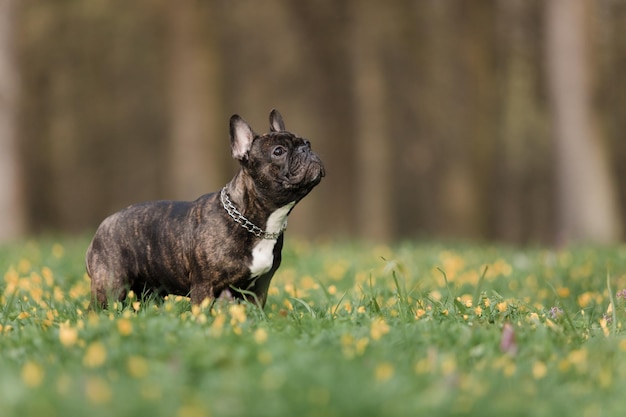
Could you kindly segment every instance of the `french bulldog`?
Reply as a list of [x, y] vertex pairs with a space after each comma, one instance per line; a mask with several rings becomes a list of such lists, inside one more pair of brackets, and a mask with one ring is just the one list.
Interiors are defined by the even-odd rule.
[[230, 138], [232, 157], [240, 162], [240, 169], [231, 181], [219, 191], [204, 195], [193, 201], [154, 201], [132, 205], [106, 218], [99, 226], [86, 252], [86, 270], [91, 279], [91, 305], [106, 308], [108, 303], [125, 299], [130, 289], [140, 296], [150, 293], [162, 296], [169, 294], [189, 296], [193, 304], [200, 304], [206, 299], [213, 300], [230, 292], [232, 297], [254, 299], [261, 307], [265, 306], [269, 284], [280, 263], [287, 218], [294, 206], [320, 182], [325, 173], [321, 158], [311, 150], [309, 141], [286, 130], [282, 117], [276, 109], [270, 112], [270, 133], [257, 135], [239, 115], [233, 115], [230, 120]]

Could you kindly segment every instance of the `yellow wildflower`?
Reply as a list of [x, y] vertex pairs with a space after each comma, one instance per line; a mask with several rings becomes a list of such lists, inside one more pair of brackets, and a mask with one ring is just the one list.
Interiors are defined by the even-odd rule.
[[300, 286], [303, 290], [318, 289], [320, 285], [309, 275], [305, 275], [300, 281]]
[[56, 286], [53, 289], [53, 295], [54, 301], [59, 302], [60, 302], [64, 301], [65, 297], [65, 295], [63, 291], [60, 287]]
[[112, 398], [112, 393], [111, 389], [107, 383], [103, 379], [99, 378], [91, 378], [86, 381], [85, 386], [85, 390], [86, 396], [92, 403], [97, 404], [104, 404], [109, 402]]
[[191, 306], [191, 312], [192, 316], [197, 317], [202, 313], [202, 310], [200, 306], [195, 304]]
[[504, 366], [503, 370], [503, 374], [507, 377], [510, 377], [514, 375], [516, 371], [516, 367], [515, 363], [511, 362], [509, 362]]
[[87, 317], [89, 326], [93, 327], [97, 326], [100, 320], [100, 316], [96, 313], [94, 311], [90, 311]]
[[493, 264], [491, 269], [489, 271], [493, 270], [492, 272], [496, 275], [500, 275], [507, 276], [511, 275], [511, 274], [513, 270], [512, 266], [502, 259], [499, 259]]
[[258, 328], [254, 333], [254, 339], [257, 344], [262, 344], [266, 342], [268, 338], [268, 335], [266, 330], [262, 328]]
[[431, 361], [427, 358], [421, 358], [415, 365], [414, 369], [415, 373], [419, 374], [423, 374], [428, 373], [432, 371], [432, 365]]
[[133, 326], [131, 321], [125, 318], [121, 318], [117, 321], [117, 325], [118, 331], [122, 336], [127, 336], [131, 334], [133, 329]]
[[52, 287], [54, 282], [52, 270], [48, 267], [43, 267], [41, 270], [41, 274], [45, 282], [48, 287]]
[[416, 310], [415, 319], [419, 319], [426, 314], [426, 312], [423, 308], [419, 308]]
[[561, 332], [562, 330], [560, 326], [559, 326], [551, 320], [550, 319], [546, 319], [545, 323], [547, 327], [556, 332]]
[[146, 376], [149, 371], [149, 367], [147, 361], [143, 357], [137, 356], [132, 356], [128, 358], [127, 365], [128, 371], [131, 376], [135, 378], [142, 378]]
[[42, 302], [43, 293], [43, 289], [39, 286], [33, 286], [30, 291], [30, 295], [33, 300], [34, 301], [39, 304]]
[[559, 371], [563, 373], [568, 371], [570, 368], [571, 363], [570, 363], [568, 359], [564, 358], [559, 361], [557, 366], [559, 370]]
[[209, 297], [205, 297], [201, 303], [200, 305], [201, 309], [205, 310], [209, 308], [212, 302], [212, 299]]
[[102, 365], [106, 360], [107, 355], [106, 350], [104, 346], [101, 342], [94, 342], [87, 347], [85, 354], [83, 358], [83, 363], [86, 367], [91, 368], [96, 368]]
[[393, 252], [391, 248], [389, 246], [385, 245], [378, 245], [372, 249], [372, 255], [377, 258], [390, 259], [393, 257]]
[[534, 378], [537, 379], [541, 379], [545, 377], [547, 373], [547, 367], [545, 363], [541, 361], [537, 361], [533, 364], [532, 373]]
[[61, 244], [57, 243], [55, 243], [52, 247], [52, 253], [55, 258], [59, 259], [63, 257], [65, 251], [63, 246]]
[[280, 293], [279, 289], [275, 286], [273, 286], [269, 288], [268, 293], [269, 296], [276, 296], [280, 294]]
[[463, 304], [468, 308], [471, 308], [473, 304], [472, 296], [468, 294], [465, 294], [457, 298], [457, 300]]
[[579, 305], [581, 308], [585, 308], [591, 304], [594, 301], [595, 297], [593, 293], [591, 292], [584, 292], [578, 296], [577, 301]]
[[380, 382], [384, 382], [390, 380], [393, 375], [395, 371], [394, 366], [390, 363], [384, 362], [377, 365], [375, 369], [375, 379]]
[[610, 335], [610, 331], [608, 326], [608, 322], [606, 318], [602, 317], [599, 321], [601, 328], [605, 337], [607, 337]]
[[231, 317], [231, 325], [235, 326], [236, 324], [240, 324], [246, 322], [246, 314], [245, 305], [241, 304], [233, 304], [229, 306], [229, 313]]
[[291, 296], [292, 297], [296, 297], [296, 290], [293, 284], [291, 283], [287, 283], [284, 287], [285, 292]]
[[19, 273], [24, 274], [28, 273], [31, 269], [31, 263], [28, 259], [22, 258], [18, 263], [17, 269]]
[[355, 350], [358, 355], [362, 355], [364, 352], [369, 343], [369, 339], [366, 337], [357, 340], [355, 344]]
[[74, 299], [78, 299], [90, 293], [90, 287], [87, 285], [83, 283], [78, 283], [76, 284], [70, 288], [69, 293], [70, 298]]
[[341, 280], [346, 273], [349, 265], [347, 261], [341, 260], [331, 264], [327, 264], [325, 267], [326, 272], [329, 277], [334, 280]]
[[66, 322], [60, 325], [59, 334], [59, 340], [63, 346], [69, 347], [74, 345], [78, 339], [78, 331], [76, 328], [72, 328], [69, 324], [69, 322]]
[[22, 368], [21, 376], [24, 383], [29, 387], [34, 388], [39, 386], [43, 381], [45, 374], [43, 368], [39, 365], [30, 361], [26, 362]]
[[218, 314], [211, 325], [211, 332], [214, 336], [219, 337], [222, 333], [224, 325], [226, 321], [226, 316], [223, 314]]
[[584, 373], [588, 369], [588, 365], [587, 358], [588, 354], [586, 349], [580, 349], [571, 351], [568, 355], [567, 359], [571, 364], [575, 366], [580, 373]]
[[456, 372], [457, 368], [457, 364], [455, 358], [452, 356], [447, 356], [445, 357], [444, 357], [441, 363], [441, 371], [443, 375], [451, 375]]
[[566, 298], [570, 296], [570, 292], [569, 288], [565, 287], [560, 287], [556, 289], [557, 294], [562, 298]]
[[440, 301], [442, 299], [442, 295], [440, 291], [436, 290], [434, 290], [429, 293], [431, 294], [429, 294], [432, 299], [436, 301]]
[[373, 340], [378, 340], [390, 331], [389, 325], [381, 318], [377, 318], [379, 319], [374, 320], [371, 326], [370, 331], [370, 335]]
[[605, 388], [609, 388], [612, 384], [613, 380], [613, 377], [611, 368], [606, 366], [603, 366], [600, 371], [598, 375], [598, 381], [601, 387]]
[[[443, 264], [442, 268], [446, 273], [447, 278], [449, 282], [453, 282], [457, 275], [465, 266], [465, 262], [463, 258], [459, 255], [453, 252], [449, 251], [444, 251], [439, 256], [440, 260]], [[439, 282], [440, 286], [444, 286], [445, 284], [443, 276], [438, 270], [437, 272], [440, 278]]]

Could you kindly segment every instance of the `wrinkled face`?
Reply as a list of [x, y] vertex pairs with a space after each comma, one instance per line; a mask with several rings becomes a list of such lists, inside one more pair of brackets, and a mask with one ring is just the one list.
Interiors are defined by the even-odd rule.
[[253, 178], [257, 187], [263, 194], [280, 206], [291, 202], [297, 202], [309, 193], [321, 180], [325, 173], [321, 158], [311, 150], [310, 142], [287, 131], [278, 131], [255, 137], [251, 145], [247, 161], [241, 165]]

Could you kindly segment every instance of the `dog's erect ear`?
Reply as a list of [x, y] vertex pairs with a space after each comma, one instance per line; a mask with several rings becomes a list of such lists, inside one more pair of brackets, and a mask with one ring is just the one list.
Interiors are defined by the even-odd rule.
[[286, 130], [284, 122], [282, 117], [278, 110], [274, 109], [271, 112], [269, 117], [270, 121], [270, 131], [273, 132], [277, 132], [284, 131]]
[[251, 128], [245, 120], [238, 115], [234, 114], [230, 120], [230, 137], [232, 157], [239, 160], [243, 160], [247, 158], [248, 151], [250, 150], [255, 135]]

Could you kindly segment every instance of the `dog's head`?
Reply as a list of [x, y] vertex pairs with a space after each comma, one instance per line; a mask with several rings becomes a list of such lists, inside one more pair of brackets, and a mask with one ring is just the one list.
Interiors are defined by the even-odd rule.
[[257, 193], [263, 198], [279, 206], [298, 201], [308, 194], [321, 180], [325, 173], [320, 157], [312, 151], [309, 141], [286, 130], [282, 117], [277, 110], [272, 110], [270, 114], [270, 132], [262, 135], [256, 134], [246, 122], [239, 115], [233, 115], [230, 120], [230, 136], [232, 157], [240, 161], [243, 174], [248, 176], [254, 183]]

